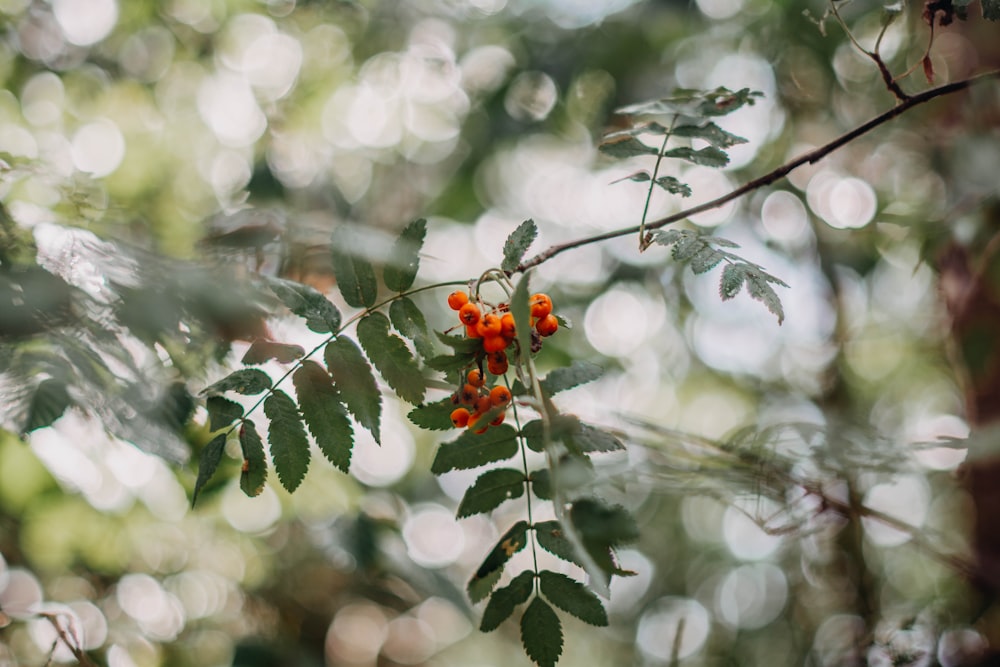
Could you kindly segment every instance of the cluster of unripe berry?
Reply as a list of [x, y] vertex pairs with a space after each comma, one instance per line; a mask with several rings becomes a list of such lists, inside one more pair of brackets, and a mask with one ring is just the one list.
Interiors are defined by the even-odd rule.
[[[503, 304], [483, 313], [484, 308], [469, 300], [468, 292], [454, 291], [448, 297], [448, 305], [455, 311], [469, 338], [481, 339], [487, 370], [494, 376], [505, 375], [509, 366], [506, 350], [516, 338], [514, 318], [507, 304]], [[505, 387], [486, 388], [484, 379], [480, 370], [474, 369], [468, 373], [467, 381], [454, 396], [454, 402], [463, 406], [455, 409], [451, 415], [452, 423], [458, 428], [471, 427], [478, 433], [484, 432], [489, 425], [498, 425], [503, 422], [505, 413], [501, 412], [487, 424], [479, 424], [480, 418], [495, 408], [507, 405], [511, 399], [510, 391]], [[559, 327], [557, 318], [552, 314], [552, 302], [548, 294], [538, 293], [529, 297], [532, 332], [532, 353], [541, 346], [540, 338], [553, 335]]]

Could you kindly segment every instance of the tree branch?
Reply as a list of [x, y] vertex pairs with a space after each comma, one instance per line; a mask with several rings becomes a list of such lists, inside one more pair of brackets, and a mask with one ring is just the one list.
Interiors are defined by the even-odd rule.
[[[958, 92], [991, 80], [1000, 79], [1000, 70], [995, 70], [970, 78], [933, 88], [909, 97], [898, 105], [824, 145], [796, 158], [772, 171], [737, 188], [727, 194], [702, 204], [681, 211], [645, 225], [646, 230], [658, 229], [702, 212], [717, 208], [748, 193], [780, 180], [793, 170], [803, 165], [816, 163], [834, 151], [913, 108], [936, 98]], [[638, 225], [604, 233], [553, 246], [520, 264], [514, 271], [522, 272], [538, 265], [565, 251], [591, 244], [639, 232]]]

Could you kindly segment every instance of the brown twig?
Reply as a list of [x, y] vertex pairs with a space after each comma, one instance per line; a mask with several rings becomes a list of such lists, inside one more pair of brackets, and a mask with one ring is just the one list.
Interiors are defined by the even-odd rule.
[[79, 640], [76, 636], [76, 633], [71, 630], [67, 632], [60, 623], [58, 614], [40, 613], [39, 616], [45, 619], [52, 625], [56, 632], [59, 640], [63, 643], [72, 654], [81, 667], [98, 667], [87, 655], [84, 651]]
[[[936, 87], [909, 97], [898, 105], [822, 146], [796, 158], [772, 171], [737, 188], [727, 194], [702, 204], [692, 207], [645, 225], [645, 230], [655, 230], [705, 211], [715, 209], [750, 192], [780, 180], [793, 170], [803, 165], [816, 163], [834, 151], [913, 108], [936, 98], [961, 91], [984, 82], [1000, 78], [1000, 70], [995, 70], [970, 78]], [[623, 236], [637, 233], [640, 227], [632, 226], [552, 246], [520, 264], [515, 271], [522, 272], [539, 265], [565, 251]]]

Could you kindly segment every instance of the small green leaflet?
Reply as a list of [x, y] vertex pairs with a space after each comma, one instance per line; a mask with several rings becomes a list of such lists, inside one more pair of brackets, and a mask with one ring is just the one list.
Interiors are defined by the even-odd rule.
[[332, 266], [340, 292], [348, 305], [357, 308], [367, 308], [374, 304], [377, 296], [378, 286], [374, 270], [370, 262], [363, 256], [364, 240], [358, 230], [348, 223], [342, 223], [334, 231], [331, 238], [331, 248]]
[[244, 460], [240, 478], [240, 488], [248, 497], [254, 497], [262, 492], [266, 480], [267, 470], [265, 455], [262, 441], [252, 421], [246, 420], [241, 426], [239, 433], [239, 440]]
[[555, 520], [535, 523], [535, 533], [538, 543], [543, 549], [565, 561], [582, 566], [581, 562], [577, 556], [573, 545], [565, 536], [559, 522]]
[[491, 427], [486, 433], [478, 435], [471, 431], [465, 431], [453, 442], [441, 444], [431, 467], [431, 473], [438, 475], [454, 470], [469, 469], [479, 467], [489, 463], [509, 459], [518, 452], [517, 431], [509, 425], [503, 424], [497, 427]]
[[243, 416], [243, 408], [238, 404], [220, 396], [209, 396], [206, 401], [206, 407], [209, 417], [209, 427], [212, 432], [228, 426], [234, 421]]
[[267, 278], [267, 285], [290, 311], [304, 319], [308, 328], [316, 333], [328, 333], [337, 331], [341, 322], [341, 313], [326, 297], [310, 286], [291, 281], [275, 278]]
[[604, 371], [602, 367], [592, 363], [583, 361], [574, 361], [570, 366], [552, 370], [547, 376], [540, 381], [541, 388], [546, 394], [551, 395], [591, 382], [601, 377]]
[[455, 428], [451, 421], [450, 414], [456, 408], [449, 396], [439, 401], [414, 407], [407, 415], [411, 422], [422, 429], [441, 431], [451, 430]]
[[529, 274], [524, 274], [516, 286], [510, 300], [510, 311], [514, 318], [515, 324], [516, 339], [523, 359], [527, 359], [531, 349], [531, 336], [530, 309]]
[[758, 266], [748, 263], [728, 264], [724, 269], [720, 285], [720, 295], [723, 300], [732, 299], [740, 290], [745, 283], [749, 295], [754, 299], [763, 303], [768, 310], [778, 318], [779, 325], [783, 322], [784, 316], [783, 308], [779, 297], [771, 286], [773, 284], [788, 287], [788, 285], [776, 277], [765, 272]]
[[306, 359], [292, 377], [299, 403], [301, 413], [319, 448], [333, 465], [347, 474], [349, 469], [353, 445], [353, 430], [345, 408], [326, 370], [315, 362]]
[[256, 395], [272, 387], [272, 383], [270, 377], [260, 369], [245, 368], [236, 371], [202, 390], [201, 394], [219, 394], [231, 390], [246, 395]]
[[523, 472], [515, 469], [507, 468], [500, 468], [487, 471], [481, 475], [471, 487], [466, 491], [457, 511], [457, 519], [491, 511], [507, 500], [518, 498], [524, 494], [525, 488], [525, 477]]
[[482, 351], [482, 343], [481, 339], [471, 338], [464, 336], [454, 336], [435, 331], [439, 340], [446, 345], [454, 349], [456, 355], [470, 355]]
[[215, 473], [223, 455], [226, 443], [226, 434], [220, 434], [213, 439], [202, 449], [199, 460], [199, 468], [192, 498], [192, 508], [195, 504], [199, 494], [202, 489]]
[[704, 140], [708, 142], [717, 148], [723, 149], [736, 145], [747, 143], [747, 139], [727, 132], [714, 123], [711, 122], [704, 125], [681, 125], [673, 129], [673, 135], [696, 138]]
[[392, 247], [390, 251], [383, 275], [385, 284], [389, 290], [400, 292], [407, 290], [412, 286], [419, 267], [420, 251], [423, 244], [426, 232], [426, 220], [421, 218], [413, 221], [406, 226]]
[[[572, 452], [579, 454], [624, 450], [625, 446], [615, 435], [582, 422], [575, 415], [561, 414], [552, 418], [550, 426], [550, 435], [553, 442], [561, 442]], [[521, 433], [530, 449], [537, 452], [544, 451], [543, 424], [541, 420], [533, 420], [522, 427]]]
[[591, 498], [582, 498], [575, 501], [570, 511], [570, 518], [580, 535], [585, 541], [593, 539], [605, 541], [610, 545], [618, 545], [635, 541], [639, 538], [639, 529], [633, 517], [622, 507], [618, 505], [608, 505], [601, 501]]
[[339, 336], [328, 344], [325, 349], [325, 362], [348, 409], [358, 422], [371, 433], [377, 443], [380, 443], [381, 397], [370, 367], [356, 343], [343, 336]]
[[[673, 194], [678, 194], [684, 197], [689, 197], [692, 193], [690, 186], [671, 176], [661, 176], [656, 179], [656, 185]], [[636, 182], [650, 182], [651, 176], [648, 172], [643, 170], [632, 174], [626, 177], [612, 181], [612, 184], [628, 180]]]
[[687, 89], [676, 89], [670, 97], [631, 105], [617, 109], [617, 113], [634, 116], [639, 115], [677, 115], [698, 119], [729, 114], [745, 105], [753, 105], [756, 98], [762, 97], [763, 93], [746, 88], [734, 92], [722, 86], [710, 91]]
[[426, 388], [423, 376], [410, 351], [402, 339], [389, 333], [390, 322], [383, 313], [375, 311], [358, 322], [357, 331], [358, 339], [372, 363], [389, 385], [399, 397], [412, 404], [421, 404]]
[[484, 611], [480, 627], [481, 632], [489, 632], [497, 628], [508, 618], [512, 615], [516, 607], [527, 601], [533, 591], [534, 575], [533, 570], [525, 570], [511, 580], [508, 586], [496, 590], [491, 597]]
[[279, 480], [287, 491], [292, 492], [299, 486], [307, 470], [310, 456], [309, 445], [304, 428], [294, 401], [283, 390], [276, 390], [263, 402], [264, 412], [270, 421], [268, 435], [272, 457]]
[[551, 476], [549, 469], [539, 469], [530, 474], [529, 479], [532, 491], [536, 497], [542, 500], [552, 500]]
[[529, 219], [521, 223], [507, 238], [503, 248], [503, 259], [501, 265], [503, 271], [510, 272], [514, 270], [520, 262], [538, 233], [537, 227], [533, 220]]
[[626, 449], [623, 443], [615, 436], [607, 431], [596, 428], [588, 424], [581, 422], [578, 429], [569, 435], [570, 442], [567, 446], [580, 452], [585, 453], [619, 451]]
[[554, 667], [562, 653], [563, 639], [561, 624], [557, 615], [545, 601], [536, 596], [527, 607], [520, 621], [521, 638], [524, 649], [529, 658], [541, 667]]
[[474, 576], [470, 581], [467, 588], [471, 602], [476, 603], [487, 597], [499, 579], [499, 573], [512, 556], [525, 547], [527, 543], [528, 522], [522, 520], [514, 524], [500, 539], [477, 570]]
[[424, 358], [432, 358], [435, 354], [435, 346], [429, 337], [427, 324], [423, 314], [414, 302], [408, 297], [402, 297], [393, 301], [389, 309], [389, 317], [393, 327], [405, 337], [412, 341], [419, 355]]
[[698, 165], [707, 167], [720, 168], [726, 166], [729, 162], [729, 157], [725, 152], [713, 146], [709, 146], [698, 150], [688, 147], [679, 147], [668, 150], [663, 153], [664, 157], [683, 159]]
[[608, 625], [608, 618], [603, 605], [597, 595], [581, 583], [564, 574], [546, 570], [539, 573], [540, 590], [547, 600], [557, 607], [591, 625], [604, 627]]
[[39, 383], [31, 399], [23, 432], [27, 433], [50, 425], [58, 419], [72, 403], [65, 384], [61, 381], [52, 378], [48, 378]]
[[305, 352], [301, 346], [290, 344], [285, 344], [267, 340], [257, 339], [250, 346], [241, 361], [246, 365], [257, 365], [272, 359], [284, 364], [290, 363], [303, 356]]
[[615, 158], [626, 158], [644, 155], [657, 155], [658, 151], [656, 148], [649, 146], [632, 136], [623, 136], [610, 139], [607, 139], [598, 146], [598, 151]]

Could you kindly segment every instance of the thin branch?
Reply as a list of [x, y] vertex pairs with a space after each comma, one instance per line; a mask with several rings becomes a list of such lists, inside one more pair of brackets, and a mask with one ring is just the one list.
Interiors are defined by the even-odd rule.
[[[718, 198], [665, 217], [657, 221], [644, 225], [647, 230], [658, 229], [705, 211], [716, 209], [733, 200], [782, 179], [793, 170], [803, 165], [816, 163], [834, 151], [913, 108], [936, 98], [958, 92], [988, 81], [1000, 78], [1000, 69], [973, 77], [927, 90], [919, 94], [911, 96], [896, 106], [828, 143], [789, 162], [758, 178], [753, 180]], [[634, 226], [600, 234], [553, 246], [520, 264], [515, 271], [522, 272], [539, 265], [565, 251], [619, 237], [637, 233], [641, 228]]]

